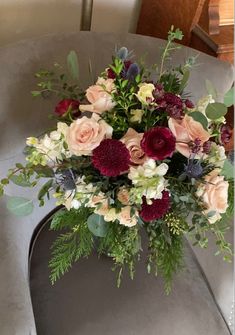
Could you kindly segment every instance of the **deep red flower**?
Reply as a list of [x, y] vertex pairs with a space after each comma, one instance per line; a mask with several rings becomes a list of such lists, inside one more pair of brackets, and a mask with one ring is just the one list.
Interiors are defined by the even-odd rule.
[[168, 157], [171, 157], [175, 150], [176, 140], [173, 134], [169, 128], [163, 127], [155, 127], [151, 129], [144, 133], [141, 143], [141, 147], [148, 157], [152, 158], [156, 160], [162, 160]]
[[115, 139], [106, 139], [101, 142], [99, 146], [93, 150], [92, 161], [94, 167], [98, 169], [100, 173], [106, 176], [114, 177], [119, 175], [123, 172], [127, 171], [129, 169], [130, 161], [130, 155], [128, 150], [124, 144], [120, 141]]
[[224, 124], [220, 127], [220, 142], [223, 144], [227, 144], [231, 140], [232, 134], [232, 127], [230, 125]]
[[184, 103], [186, 107], [190, 109], [194, 108], [194, 105], [192, 101], [188, 99], [187, 99], [183, 101], [185, 102]]
[[78, 116], [80, 115], [80, 111], [78, 110], [80, 102], [78, 100], [70, 99], [64, 99], [60, 101], [55, 108], [55, 113], [60, 116], [62, 116], [67, 113], [69, 109], [73, 112], [73, 115], [77, 117]]
[[177, 119], [182, 119], [183, 115], [184, 115], [183, 108], [183, 103], [181, 99], [181, 98], [174, 94], [169, 92], [168, 92], [164, 94], [164, 98], [163, 99], [166, 105], [166, 111], [170, 117]]
[[148, 205], [144, 196], [141, 210], [139, 214], [142, 219], [147, 222], [161, 218], [169, 209], [170, 207], [170, 199], [169, 192], [167, 191], [163, 191], [162, 194], [162, 199], [151, 199], [152, 203], [151, 205]]

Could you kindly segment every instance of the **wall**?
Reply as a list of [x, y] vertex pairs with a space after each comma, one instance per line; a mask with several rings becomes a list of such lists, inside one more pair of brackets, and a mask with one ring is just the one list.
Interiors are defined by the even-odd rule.
[[[80, 31], [80, 20], [82, 0], [0, 0], [0, 46], [17, 41], [21, 39], [36, 37], [44, 34], [74, 31]], [[135, 32], [141, 0], [94, 0], [93, 4], [92, 27], [93, 31]]]

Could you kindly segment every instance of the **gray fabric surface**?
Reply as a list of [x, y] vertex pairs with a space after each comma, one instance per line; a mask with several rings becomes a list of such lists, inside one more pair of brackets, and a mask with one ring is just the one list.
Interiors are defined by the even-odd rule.
[[163, 279], [147, 274], [144, 253], [140, 263], [137, 267], [136, 275], [133, 282], [125, 272], [121, 287], [117, 289], [115, 273], [111, 272], [112, 260], [105, 256], [98, 260], [96, 254], [75, 264], [71, 270], [52, 287], [48, 279], [49, 275], [48, 264], [50, 257], [50, 246], [58, 234], [49, 230], [49, 224], [47, 224], [39, 235], [34, 247], [31, 263], [30, 279], [32, 300], [38, 335], [149, 335], [227, 335], [229, 332], [209, 292], [205, 282], [199, 270], [189, 246], [185, 242], [185, 269], [175, 279], [172, 293], [168, 297], [163, 293]]
[[[66, 56], [71, 49], [75, 49], [79, 55], [81, 85], [85, 88], [90, 84], [109, 62], [116, 46], [125, 45], [134, 51], [137, 59], [145, 53], [147, 65], [159, 61], [160, 51], [159, 47], [163, 46], [164, 41], [149, 37], [127, 34], [110, 34], [82, 32], [76, 33], [43, 36], [36, 39], [27, 40], [0, 48], [0, 63], [1, 67], [0, 90], [0, 178], [4, 177], [8, 168], [12, 167], [17, 162], [24, 162], [22, 151], [25, 145], [25, 138], [33, 135], [37, 136], [50, 125], [47, 115], [53, 110], [56, 99], [41, 100], [33, 99], [30, 94], [31, 90], [35, 89], [36, 81], [32, 75], [39, 69], [49, 67], [56, 61], [64, 64]], [[39, 208], [36, 201], [37, 190], [29, 190], [12, 185], [7, 188], [7, 195], [31, 196], [35, 203], [35, 210], [31, 216], [19, 219], [8, 213], [5, 207], [5, 199], [0, 204], [0, 335], [36, 335], [28, 283], [28, 250], [31, 237], [34, 229], [38, 223], [54, 206], [53, 201], [47, 203], [45, 207]], [[187, 90], [192, 92], [194, 100], [205, 93], [204, 79], [209, 79], [214, 83], [218, 91], [222, 96], [230, 87], [233, 80], [233, 75], [231, 66], [206, 55], [201, 54], [198, 58], [199, 65], [193, 70]], [[215, 270], [213, 279], [216, 294], [227, 319], [229, 315], [225, 307], [231, 305], [231, 281], [232, 267], [225, 267], [223, 277], [219, 276], [221, 265], [214, 257], [207, 271]], [[189, 56], [199, 52], [184, 47], [175, 53], [172, 63], [177, 64]], [[89, 58], [93, 67], [92, 79], [89, 74], [88, 67]], [[207, 250], [198, 258], [202, 260], [206, 258]], [[174, 327], [170, 319], [169, 324]], [[60, 300], [60, 305], [64, 304]]]

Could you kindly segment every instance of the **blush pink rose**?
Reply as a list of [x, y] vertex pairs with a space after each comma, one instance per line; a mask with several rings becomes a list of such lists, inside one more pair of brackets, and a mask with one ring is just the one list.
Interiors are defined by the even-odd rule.
[[115, 105], [115, 102], [112, 100], [111, 93], [115, 91], [114, 79], [109, 79], [99, 78], [95, 85], [90, 86], [86, 91], [86, 97], [87, 99], [90, 103], [90, 105], [80, 105], [80, 111], [85, 112], [85, 111], [92, 112], [99, 114], [103, 113], [103, 112], [111, 110]]
[[137, 133], [134, 129], [130, 128], [129, 128], [127, 132], [121, 139], [122, 142], [124, 143], [128, 150], [130, 154], [130, 159], [132, 163], [138, 165], [142, 165], [145, 161], [146, 160], [146, 156], [140, 144], [143, 137], [143, 133]]
[[210, 174], [205, 177], [206, 184], [203, 184], [201, 188], [199, 186], [198, 190], [197, 195], [201, 197], [206, 207], [205, 213], [212, 212], [210, 211], [215, 211], [215, 215], [214, 215], [208, 219], [212, 224], [221, 218], [220, 214], [226, 212], [228, 205], [228, 189], [229, 185], [227, 181], [224, 180], [224, 176], [218, 175], [218, 170], [214, 169]]
[[176, 150], [186, 157], [189, 157], [190, 153], [190, 148], [188, 144], [186, 144], [197, 139], [201, 139], [201, 144], [209, 140], [210, 136], [210, 135], [203, 127], [200, 123], [196, 121], [191, 117], [187, 115], [186, 114], [182, 120], [181, 120], [170, 118], [168, 122], [169, 127], [172, 132], [176, 138]]
[[73, 122], [70, 126], [67, 133], [67, 141], [68, 147], [71, 153], [78, 156], [85, 155], [90, 155], [93, 149], [99, 146], [99, 145], [103, 139], [110, 138], [112, 137], [112, 127], [107, 124], [106, 122], [96, 115], [92, 115], [91, 119], [85, 116]]

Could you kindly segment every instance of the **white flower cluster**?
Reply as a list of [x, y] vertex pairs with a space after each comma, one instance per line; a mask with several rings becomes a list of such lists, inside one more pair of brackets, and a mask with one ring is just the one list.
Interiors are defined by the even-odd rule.
[[167, 163], [163, 163], [157, 166], [156, 162], [152, 159], [148, 159], [144, 164], [137, 167], [131, 167], [128, 176], [129, 179], [132, 180], [132, 184], [136, 187], [131, 188], [130, 193], [131, 202], [142, 204], [142, 197], [145, 196], [149, 204], [151, 204], [151, 199], [162, 199], [162, 192], [166, 189], [167, 185], [167, 181], [163, 176], [167, 173], [168, 167]]
[[62, 159], [63, 155], [66, 157], [70, 157], [71, 155], [69, 151], [67, 149], [65, 141], [67, 133], [69, 127], [66, 123], [58, 122], [57, 125], [57, 130], [50, 132], [52, 133], [46, 134], [43, 138], [39, 139], [34, 137], [31, 137], [27, 138], [26, 144], [29, 146], [33, 147], [36, 149], [33, 153], [33, 157], [36, 161], [37, 163], [37, 153], [43, 155], [45, 163], [49, 163], [54, 162], [58, 159]]
[[75, 183], [77, 187], [73, 190], [68, 190], [64, 192], [59, 192], [54, 194], [54, 197], [57, 198], [57, 205], [59, 205], [63, 204], [68, 210], [73, 209], [71, 208], [78, 209], [82, 204], [86, 204], [85, 205], [89, 202], [89, 200], [94, 193], [96, 189], [93, 185], [92, 183], [87, 184], [84, 180], [84, 176], [80, 177], [78, 177]]

